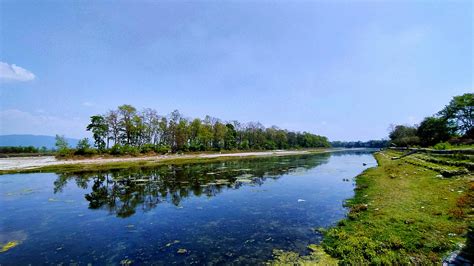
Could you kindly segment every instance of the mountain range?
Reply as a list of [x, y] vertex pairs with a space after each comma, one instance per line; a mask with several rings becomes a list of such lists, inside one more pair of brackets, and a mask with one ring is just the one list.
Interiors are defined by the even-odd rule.
[[[38, 135], [22, 134], [15, 134], [13, 135], [0, 135], [0, 146], [33, 146], [39, 148], [44, 146], [49, 149], [55, 148], [55, 136]], [[66, 138], [67, 141], [70, 147], [74, 147], [77, 145], [78, 139]]]

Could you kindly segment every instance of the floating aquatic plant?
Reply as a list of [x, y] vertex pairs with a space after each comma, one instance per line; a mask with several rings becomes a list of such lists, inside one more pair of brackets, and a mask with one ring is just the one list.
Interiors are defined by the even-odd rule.
[[4, 245], [2, 247], [0, 251], [0, 253], [3, 252], [5, 252], [14, 247], [20, 244], [20, 242], [15, 240], [14, 241], [10, 241]]

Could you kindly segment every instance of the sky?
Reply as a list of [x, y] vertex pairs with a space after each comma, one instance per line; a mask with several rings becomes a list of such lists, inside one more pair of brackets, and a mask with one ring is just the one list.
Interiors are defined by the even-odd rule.
[[61, 134], [75, 138], [91, 136], [84, 130], [91, 115], [101, 114], [122, 104], [131, 104], [138, 108], [153, 108], [164, 115], [177, 109], [187, 117], [203, 117], [208, 114], [225, 120], [258, 121], [265, 125], [324, 135], [331, 140], [365, 140], [386, 138], [390, 124], [414, 124], [442, 109], [453, 96], [473, 91], [473, 3], [469, 1], [174, 1], [24, 1], [0, 0], [0, 134], [33, 134], [48, 135]]

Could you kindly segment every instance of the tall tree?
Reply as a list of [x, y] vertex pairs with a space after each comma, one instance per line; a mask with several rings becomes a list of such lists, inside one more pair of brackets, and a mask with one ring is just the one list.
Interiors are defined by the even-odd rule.
[[125, 144], [132, 144], [133, 139], [134, 127], [134, 119], [136, 115], [136, 108], [130, 105], [125, 104], [118, 107], [118, 109], [120, 116], [120, 130], [121, 130], [124, 137]]
[[55, 145], [57, 149], [67, 149], [68, 147], [68, 143], [64, 135], [56, 135], [55, 138]]
[[110, 110], [105, 116], [109, 131], [108, 133], [109, 137], [109, 139], [113, 139], [115, 145], [120, 143], [120, 125], [119, 112], [115, 110]]
[[226, 150], [230, 150], [235, 149], [237, 145], [236, 141], [237, 137], [237, 133], [233, 125], [229, 123], [228, 123], [224, 126], [226, 126], [226, 131], [224, 141], [224, 147]]
[[425, 146], [429, 146], [434, 145], [440, 142], [446, 141], [450, 139], [452, 130], [448, 125], [447, 120], [443, 118], [431, 117], [426, 117], [420, 124], [417, 129], [416, 135], [419, 137], [421, 145]]
[[220, 150], [224, 148], [225, 140], [226, 133], [227, 129], [225, 125], [219, 121], [216, 121], [214, 124], [213, 130], [214, 136], [213, 141], [213, 145], [214, 149]]
[[104, 150], [106, 146], [106, 141], [107, 143], [107, 148], [108, 146], [108, 136], [109, 128], [108, 124], [106, 120], [103, 116], [99, 115], [93, 115], [95, 116], [91, 116], [91, 122], [87, 127], [87, 131], [92, 131], [95, 144], [95, 145], [100, 151]]
[[455, 125], [458, 132], [462, 135], [470, 135], [474, 134], [474, 93], [467, 93], [462, 95], [453, 97], [449, 104], [438, 113], [441, 117], [447, 120]]

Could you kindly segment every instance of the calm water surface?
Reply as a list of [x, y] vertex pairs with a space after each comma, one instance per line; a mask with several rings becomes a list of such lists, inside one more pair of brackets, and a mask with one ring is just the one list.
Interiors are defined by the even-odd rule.
[[377, 163], [368, 151], [353, 151], [313, 155], [252, 159], [215, 163], [166, 166], [162, 167], [69, 175], [53, 174], [20, 174], [0, 176], [0, 244], [18, 240], [19, 245], [0, 254], [0, 265], [77, 263], [81, 265], [124, 264], [222, 264], [226, 263], [245, 264], [257, 264], [272, 258], [272, 249], [290, 250], [305, 254], [307, 245], [321, 241], [321, 235], [313, 229], [331, 226], [344, 217], [347, 211], [343, 206], [343, 201], [353, 196], [353, 178], [365, 169]]

